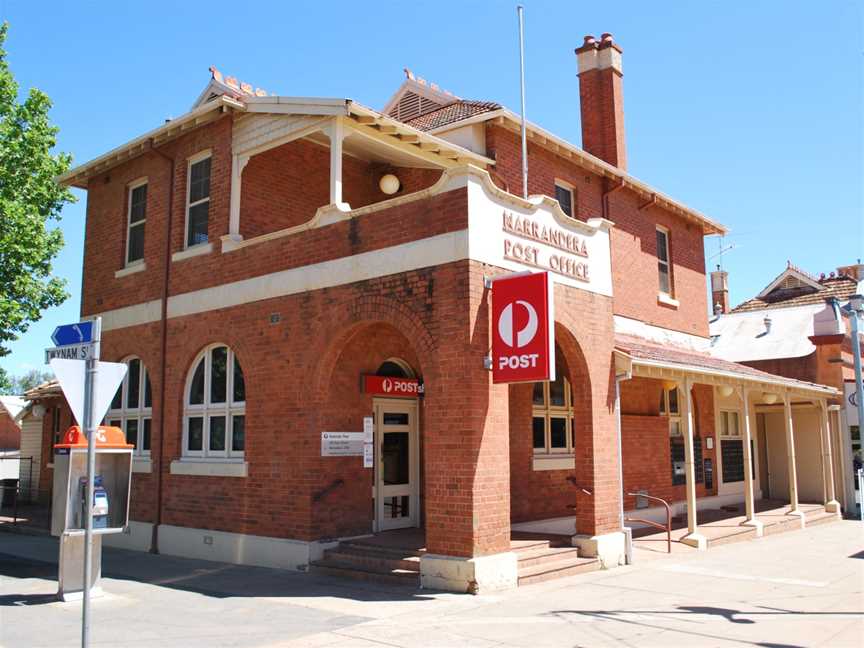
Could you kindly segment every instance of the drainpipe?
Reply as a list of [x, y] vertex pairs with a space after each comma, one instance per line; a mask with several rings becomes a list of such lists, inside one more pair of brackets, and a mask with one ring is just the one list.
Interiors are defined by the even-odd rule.
[[623, 470], [622, 429], [621, 418], [620, 385], [622, 381], [629, 380], [632, 376], [631, 372], [627, 371], [622, 373], [616, 373], [615, 378], [615, 406], [618, 464], [619, 480], [621, 492], [619, 502], [619, 525], [621, 530], [625, 537], [625, 564], [633, 564], [632, 531], [624, 523], [624, 493]]
[[152, 531], [150, 552], [158, 555], [158, 530], [161, 523], [163, 483], [163, 469], [167, 390], [166, 384], [167, 332], [167, 304], [171, 263], [171, 239], [173, 228], [173, 209], [175, 174], [175, 161], [173, 157], [167, 155], [154, 147], [152, 138], [150, 144], [150, 150], [170, 163], [170, 177], [168, 193], [167, 223], [164, 256], [165, 271], [163, 280], [161, 302], [160, 363], [160, 392], [158, 460], [158, 467], [156, 475], [156, 515]]
[[[607, 220], [612, 220], [609, 216], [610, 209], [609, 208], [609, 197], [623, 187], [624, 183], [623, 180], [603, 192], [601, 199], [601, 217]], [[607, 180], [606, 186], [609, 186]]]

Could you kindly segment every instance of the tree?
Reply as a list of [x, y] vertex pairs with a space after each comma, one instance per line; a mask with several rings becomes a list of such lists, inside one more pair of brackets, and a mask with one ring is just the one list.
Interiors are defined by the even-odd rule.
[[39, 385], [54, 378], [53, 372], [36, 369], [31, 369], [22, 376], [13, 379], [14, 394], [21, 394]]
[[14, 383], [14, 379], [11, 377], [9, 375], [4, 368], [0, 367], [0, 395], [12, 394], [15, 392]]
[[52, 154], [58, 129], [50, 123], [48, 115], [51, 103], [46, 94], [37, 89], [31, 89], [23, 103], [18, 102], [19, 87], [8, 66], [4, 45], [8, 29], [8, 22], [0, 26], [0, 357], [10, 352], [4, 345], [26, 331], [31, 323], [40, 320], [42, 310], [61, 303], [69, 296], [65, 289], [65, 281], [52, 275], [52, 262], [63, 246], [63, 235], [58, 227], [47, 227], [53, 221], [59, 221], [62, 205], [75, 201], [70, 191], [56, 183], [55, 178], [70, 168], [71, 156], [62, 153]]

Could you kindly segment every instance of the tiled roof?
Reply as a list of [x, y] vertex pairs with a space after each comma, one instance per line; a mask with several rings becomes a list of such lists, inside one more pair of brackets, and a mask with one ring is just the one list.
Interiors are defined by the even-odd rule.
[[763, 299], [754, 298], [744, 302], [731, 310], [732, 313], [766, 309], [773, 309], [812, 304], [821, 304], [830, 298], [836, 298], [843, 303], [856, 293], [858, 284], [855, 279], [845, 276], [831, 276], [818, 279], [822, 287], [818, 291], [806, 286], [786, 289], [780, 288], [774, 290]]
[[615, 348], [627, 354], [632, 358], [678, 365], [684, 370], [691, 366], [711, 371], [736, 374], [753, 379], [776, 383], [780, 382], [806, 389], [818, 388], [822, 390], [829, 389], [824, 386], [783, 377], [769, 373], [741, 364], [729, 361], [700, 352], [667, 345], [661, 346], [639, 337], [622, 335], [615, 335]]
[[501, 109], [501, 105], [494, 102], [467, 100], [458, 100], [439, 108], [427, 112], [405, 122], [407, 124], [422, 131], [428, 131], [467, 119], [476, 115]]
[[40, 398], [48, 397], [62, 394], [62, 390], [57, 379], [53, 379], [28, 390], [24, 395], [24, 399], [28, 401], [36, 400]]

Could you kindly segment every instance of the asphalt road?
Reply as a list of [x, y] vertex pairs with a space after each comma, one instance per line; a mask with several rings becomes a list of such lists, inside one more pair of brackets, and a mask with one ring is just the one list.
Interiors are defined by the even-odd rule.
[[[279, 570], [239, 566], [105, 549], [102, 597], [93, 601], [93, 646], [156, 646], [160, 648], [208, 646], [377, 647], [464, 646], [481, 647], [610, 646], [668, 647], [683, 646], [843, 647], [864, 645], [864, 527], [858, 522], [844, 521], [712, 549], [708, 552], [657, 558], [633, 566], [557, 580], [496, 595], [470, 596], [366, 584]], [[52, 539], [0, 533], [0, 644], [7, 648], [48, 646], [55, 648], [80, 645], [80, 603], [56, 602], [56, 544]]]

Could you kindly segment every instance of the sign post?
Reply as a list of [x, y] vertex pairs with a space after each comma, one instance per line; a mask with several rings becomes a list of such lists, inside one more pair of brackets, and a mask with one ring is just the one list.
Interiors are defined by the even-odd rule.
[[87, 440], [87, 481], [86, 488], [83, 576], [82, 625], [81, 639], [82, 647], [87, 648], [90, 642], [91, 583], [93, 555], [93, 506], [95, 494], [95, 449], [97, 430], [97, 416], [94, 416], [94, 404], [101, 333], [101, 317], [94, 320], [58, 326], [52, 335], [52, 340], [57, 347], [46, 350], [46, 364], [56, 359], [85, 361], [84, 377], [83, 410], [79, 423], [84, 430]]

